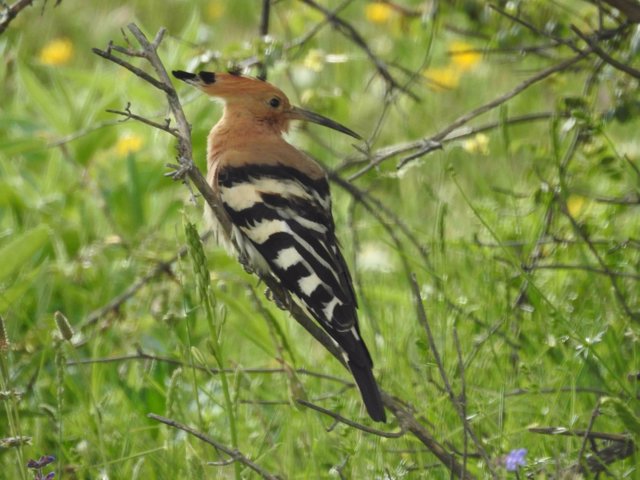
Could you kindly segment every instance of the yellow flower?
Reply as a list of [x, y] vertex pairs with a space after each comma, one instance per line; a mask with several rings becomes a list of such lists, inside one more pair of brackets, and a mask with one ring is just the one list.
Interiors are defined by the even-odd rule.
[[583, 209], [585, 205], [586, 201], [585, 197], [580, 196], [575, 194], [570, 194], [567, 200], [567, 209], [570, 215], [574, 217], [578, 216]]
[[325, 55], [323, 51], [318, 49], [311, 49], [303, 61], [303, 65], [310, 70], [317, 72], [321, 71], [324, 65], [325, 61]]
[[118, 156], [124, 157], [130, 154], [139, 151], [142, 147], [143, 141], [142, 137], [135, 134], [130, 133], [126, 133], [119, 138], [115, 148]]
[[452, 63], [464, 71], [473, 69], [481, 60], [482, 55], [471, 45], [465, 42], [457, 41], [452, 41], [449, 46], [448, 51], [452, 58]]
[[368, 3], [365, 8], [365, 16], [367, 20], [373, 23], [380, 24], [388, 22], [391, 18], [394, 12], [392, 8], [388, 4], [376, 2], [374, 3]]
[[39, 54], [39, 59], [43, 64], [56, 66], [67, 64], [73, 55], [73, 51], [74, 49], [71, 40], [64, 38], [53, 40], [46, 44], [41, 50]]
[[470, 153], [480, 154], [485, 156], [489, 154], [489, 150], [488, 146], [489, 142], [489, 138], [483, 133], [479, 133], [473, 137], [468, 139], [463, 142], [462, 147], [464, 150]]
[[221, 0], [211, 0], [207, 5], [206, 14], [209, 20], [217, 20], [223, 15], [225, 10], [225, 6]]
[[428, 80], [432, 89], [438, 91], [450, 90], [455, 88], [458, 86], [460, 77], [460, 70], [452, 66], [446, 66], [444, 67], [439, 67], [429, 68], [424, 71], [423, 74]]

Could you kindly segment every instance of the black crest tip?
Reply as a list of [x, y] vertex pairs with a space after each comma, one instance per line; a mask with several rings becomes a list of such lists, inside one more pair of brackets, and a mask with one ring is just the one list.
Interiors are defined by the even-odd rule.
[[216, 79], [215, 77], [215, 73], [211, 72], [202, 71], [198, 73], [198, 75], [201, 81], [206, 84], [210, 84], [215, 83]]
[[191, 81], [195, 80], [196, 76], [195, 74], [189, 72], [178, 70], [172, 70], [172, 75], [176, 78], [180, 80], [187, 81], [191, 80]]
[[197, 74], [192, 73], [179, 70], [173, 70], [172, 73], [174, 77], [178, 79], [194, 85], [203, 84], [207, 85], [215, 83], [216, 80], [215, 73], [211, 72], [202, 71]]

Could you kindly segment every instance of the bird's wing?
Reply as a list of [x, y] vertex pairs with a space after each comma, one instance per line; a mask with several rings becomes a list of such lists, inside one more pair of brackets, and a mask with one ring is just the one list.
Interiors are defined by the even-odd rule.
[[[293, 293], [322, 325], [329, 330], [346, 331], [357, 327], [356, 300], [350, 275], [336, 239], [328, 184], [324, 174], [315, 178], [294, 167], [278, 163], [266, 163], [254, 164], [228, 161], [221, 165], [217, 175], [217, 187], [224, 207], [239, 235], [244, 253], [258, 269], [263, 261], [286, 289]], [[257, 252], [262, 258], [253, 258]]]
[[[239, 154], [235, 160], [232, 153], [219, 165], [215, 183], [224, 207], [231, 220], [238, 246], [253, 266], [276, 277], [284, 288], [289, 291], [336, 341], [347, 354], [349, 367], [360, 390], [367, 409], [374, 420], [385, 421], [384, 409], [380, 393], [372, 373], [373, 362], [359, 331], [356, 309], [356, 300], [350, 275], [336, 238], [328, 183], [321, 167], [311, 168], [307, 162], [303, 170], [292, 161], [280, 163], [266, 153], [261, 163], [247, 162], [247, 156]], [[297, 158], [303, 154], [291, 148]]]

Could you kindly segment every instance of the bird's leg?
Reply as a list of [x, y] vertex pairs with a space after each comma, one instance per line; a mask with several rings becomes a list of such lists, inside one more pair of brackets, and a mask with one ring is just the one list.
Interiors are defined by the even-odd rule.
[[238, 255], [238, 260], [239, 262], [247, 273], [251, 274], [255, 273], [255, 272], [250, 263], [250, 259], [249, 258], [244, 252], [240, 252]]
[[167, 167], [172, 170], [164, 174], [171, 178], [176, 181], [183, 181], [188, 175], [191, 170], [194, 166], [194, 164], [192, 160], [183, 157], [179, 157], [179, 164], [175, 164], [169, 163], [165, 165]]
[[190, 183], [185, 179], [188, 177], [195, 165], [191, 159], [181, 156], [178, 160], [179, 164], [173, 164], [169, 163], [164, 165], [172, 170], [163, 175], [170, 177], [175, 181], [180, 181], [187, 186], [190, 192], [191, 201], [195, 204], [197, 204], [196, 195], [192, 188]]
[[286, 311], [290, 311], [292, 302], [291, 298], [288, 294], [284, 293], [284, 298], [282, 299], [275, 295], [271, 288], [267, 287], [264, 292], [265, 296], [268, 300], [273, 302], [279, 309]]

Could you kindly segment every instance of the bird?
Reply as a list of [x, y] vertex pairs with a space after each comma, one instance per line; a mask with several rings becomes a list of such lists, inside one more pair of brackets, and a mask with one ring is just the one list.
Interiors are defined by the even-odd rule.
[[[357, 133], [326, 117], [292, 105], [283, 91], [268, 82], [236, 73], [222, 73], [203, 71], [196, 73], [174, 70], [172, 76], [223, 102], [223, 114], [209, 133], [207, 140], [207, 179], [231, 223], [231, 233], [241, 261], [246, 262], [251, 270], [274, 277], [290, 295], [330, 336], [346, 354], [346, 362], [360, 392], [369, 416], [376, 422], [386, 422], [386, 416], [379, 388], [374, 376], [372, 359], [360, 332], [357, 313], [357, 300], [349, 270], [340, 249], [331, 208], [331, 197], [326, 171], [315, 160], [282, 138], [293, 120], [313, 122], [361, 140]], [[209, 215], [215, 223], [215, 216], [210, 210]]]

